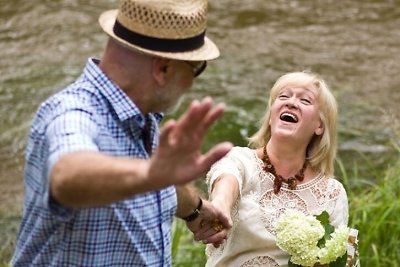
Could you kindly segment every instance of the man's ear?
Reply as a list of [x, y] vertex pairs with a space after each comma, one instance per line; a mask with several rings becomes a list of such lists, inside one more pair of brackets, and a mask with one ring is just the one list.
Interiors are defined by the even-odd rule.
[[155, 79], [160, 87], [162, 87], [166, 85], [171, 71], [171, 61], [167, 59], [161, 58], [156, 58], [156, 57], [152, 59], [152, 71], [154, 79]]

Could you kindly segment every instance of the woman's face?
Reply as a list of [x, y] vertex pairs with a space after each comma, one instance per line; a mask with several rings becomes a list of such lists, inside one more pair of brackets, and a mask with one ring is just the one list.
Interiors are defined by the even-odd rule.
[[323, 126], [319, 114], [318, 91], [314, 85], [307, 86], [288, 86], [281, 89], [271, 108], [271, 116], [270, 120], [271, 132], [272, 137], [280, 139], [285, 138], [289, 138], [299, 143], [308, 145], [313, 135], [321, 135], [323, 132]]

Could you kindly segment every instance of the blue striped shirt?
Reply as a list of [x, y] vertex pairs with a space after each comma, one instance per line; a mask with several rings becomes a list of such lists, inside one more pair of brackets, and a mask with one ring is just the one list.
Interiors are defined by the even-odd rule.
[[174, 186], [162, 190], [136, 195], [123, 201], [96, 208], [71, 209], [62, 206], [53, 199], [49, 193], [49, 173], [54, 164], [61, 156], [74, 151], [95, 151], [118, 157], [149, 158], [143, 143], [143, 131], [145, 124], [150, 125], [151, 133], [151, 144], [153, 149], [157, 146], [159, 131], [158, 124], [163, 116], [157, 113], [142, 114], [132, 100], [99, 69], [97, 59], [89, 59], [82, 75], [76, 82], [53, 96], [41, 105], [33, 121], [26, 150], [25, 183], [25, 194], [23, 216], [12, 266], [93, 266], [171, 266], [171, 231], [172, 219], [176, 210], [177, 202]]

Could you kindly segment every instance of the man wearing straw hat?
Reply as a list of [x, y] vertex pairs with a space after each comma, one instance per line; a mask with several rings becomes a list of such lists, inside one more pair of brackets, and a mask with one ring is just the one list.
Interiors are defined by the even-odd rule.
[[25, 194], [23, 218], [12, 266], [171, 266], [171, 231], [172, 219], [175, 215], [185, 220], [192, 231], [202, 232], [199, 237], [204, 242], [218, 245], [225, 236], [231, 222], [207, 201], [201, 199], [197, 192], [187, 184], [202, 175], [231, 149], [231, 143], [220, 143], [203, 155], [200, 151], [201, 143], [208, 129], [223, 113], [223, 105], [213, 106], [211, 98], [192, 102], [188, 110], [176, 121], [168, 121], [160, 131], [158, 125], [162, 117], [162, 112], [173, 106], [192, 84], [194, 78], [206, 68], [206, 61], [219, 57], [219, 51], [213, 42], [205, 36], [207, 0], [122, 0], [118, 10], [105, 11], [99, 18], [100, 25], [110, 37], [101, 61], [90, 57], [81, 76], [72, 84], [43, 103], [34, 118], [27, 146], [25, 173]]

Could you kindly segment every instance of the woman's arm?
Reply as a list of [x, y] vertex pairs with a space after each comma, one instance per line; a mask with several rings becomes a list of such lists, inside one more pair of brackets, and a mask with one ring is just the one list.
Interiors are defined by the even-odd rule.
[[224, 173], [217, 178], [211, 186], [210, 200], [214, 205], [222, 210], [225, 214], [231, 218], [231, 212], [234, 205], [238, 199], [239, 195], [239, 184], [236, 178], [232, 174]]

